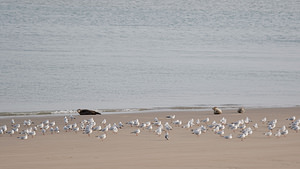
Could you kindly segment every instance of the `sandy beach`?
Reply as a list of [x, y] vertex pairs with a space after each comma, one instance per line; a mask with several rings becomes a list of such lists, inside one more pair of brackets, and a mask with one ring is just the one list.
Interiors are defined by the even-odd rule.
[[[97, 127], [99, 124], [103, 128], [109, 124], [122, 122], [125, 126], [118, 129], [117, 135], [110, 131], [106, 133], [107, 137], [102, 141], [96, 137], [105, 133], [101, 131], [93, 131], [89, 137], [80, 130], [77, 134], [73, 131], [64, 131], [64, 116], [13, 117], [5, 118], [0, 119], [0, 126], [7, 125], [8, 131], [11, 131], [11, 119], [13, 118], [16, 124], [21, 124], [20, 130], [11, 136], [8, 133], [0, 135], [0, 142], [1, 146], [0, 157], [1, 161], [0, 168], [4, 169], [29, 168], [33, 169], [38, 168], [48, 169], [53, 168], [77, 169], [88, 168], [92, 169], [101, 168], [128, 168], [132, 169], [151, 168], [231, 168], [295, 168], [299, 168], [300, 164], [300, 133], [288, 127], [293, 122], [285, 119], [295, 116], [296, 120], [300, 119], [300, 107], [295, 107], [291, 108], [270, 108], [248, 109], [242, 114], [237, 114], [236, 109], [224, 110], [222, 115], [213, 115], [213, 111], [187, 111], [120, 114], [104, 114], [100, 116], [82, 116], [76, 115], [74, 120], [69, 119], [68, 125], [76, 123], [79, 127], [81, 121], [93, 118]], [[165, 140], [165, 132], [163, 131], [160, 137], [154, 131], [159, 127], [152, 124], [153, 128], [151, 131], [141, 128], [137, 137], [133, 132], [139, 128], [135, 126], [132, 127], [125, 123], [131, 121], [138, 119], [140, 124], [151, 121], [153, 123], [156, 116], [165, 128], [166, 121], [171, 125], [173, 129], [169, 131], [169, 140]], [[55, 121], [60, 130], [59, 134], [51, 134], [48, 128], [44, 136], [39, 128], [34, 137], [28, 136], [28, 140], [23, 140], [16, 138], [24, 135], [17, 134], [27, 128], [33, 127], [46, 120]], [[235, 131], [230, 129], [229, 124], [243, 120], [244, 124], [247, 117], [253, 121], [243, 125], [247, 127], [251, 127], [253, 134], [249, 134], [243, 141], [238, 137], [243, 129], [239, 128]], [[216, 134], [213, 129], [208, 127], [215, 120], [218, 124], [223, 117], [226, 121], [225, 127], [223, 136]], [[269, 131], [268, 124], [261, 121], [265, 116], [268, 122], [277, 119], [276, 125], [272, 131], [272, 136], [266, 136], [265, 133]], [[207, 132], [199, 135], [192, 134], [191, 129], [199, 128], [201, 125], [207, 128]], [[278, 137], [274, 136], [284, 125], [288, 131], [288, 135]], [[190, 128], [182, 128], [192, 119], [194, 119], [194, 125]], [[30, 126], [24, 126], [23, 122], [30, 119], [35, 123]], [[181, 120], [183, 125], [176, 127], [171, 121]], [[208, 123], [202, 122], [197, 126], [197, 119], [203, 120], [208, 117], [210, 119]], [[168, 115], [176, 115], [174, 120], [165, 118]], [[232, 133], [233, 139], [226, 139], [222, 137], [227, 136]], [[258, 124], [258, 129], [252, 127], [256, 123]], [[106, 118], [106, 124], [100, 124]], [[244, 126], [240, 123], [239, 127]]]

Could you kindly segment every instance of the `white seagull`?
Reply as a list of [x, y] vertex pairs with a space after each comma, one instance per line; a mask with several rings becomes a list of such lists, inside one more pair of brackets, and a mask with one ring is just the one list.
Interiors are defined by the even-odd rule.
[[168, 132], [166, 132], [165, 137], [166, 140], [169, 140], [169, 136]]
[[106, 134], [105, 133], [99, 136], [95, 136], [99, 139], [101, 139], [102, 142], [105, 138], [106, 140]]
[[227, 136], [224, 136], [225, 139], [232, 139], [232, 134], [231, 134]]
[[140, 129], [138, 129], [130, 133], [136, 134], [137, 137], [140, 132]]
[[27, 140], [28, 139], [28, 135], [26, 133], [24, 136], [18, 137], [16, 138], [23, 140]]

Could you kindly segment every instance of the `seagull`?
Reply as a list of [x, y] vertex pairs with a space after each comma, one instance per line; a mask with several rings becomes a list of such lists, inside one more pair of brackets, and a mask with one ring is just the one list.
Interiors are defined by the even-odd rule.
[[221, 136], [225, 135], [224, 134], [224, 130], [221, 130], [216, 133], [217, 134]]
[[52, 126], [50, 129], [51, 134], [53, 134], [54, 130], [54, 128]]
[[27, 140], [28, 139], [28, 135], [26, 133], [24, 136], [18, 137], [16, 138], [23, 140]]
[[245, 139], [246, 135], [247, 134], [243, 133], [239, 135], [238, 138], [241, 138], [241, 142], [242, 141]]
[[266, 123], [267, 119], [265, 116], [261, 121], [263, 124]]
[[162, 127], [161, 129], [160, 127], [155, 130], [156, 135], [160, 136], [162, 133]]
[[166, 140], [169, 140], [169, 136], [168, 132], [166, 132], [165, 137]]
[[88, 128], [82, 133], [84, 134], [88, 134], [89, 137], [90, 135], [91, 134], [93, 130], [89, 128]]
[[281, 133], [279, 129], [278, 131], [275, 135], [276, 137], [280, 137], [281, 135]]
[[99, 136], [95, 136], [99, 139], [101, 139], [102, 142], [105, 138], [106, 140], [106, 134], [105, 133]]
[[197, 125], [200, 126], [201, 122], [199, 118], [198, 118], [196, 122]]
[[14, 119], [11, 119], [11, 125], [13, 126], [15, 123]]
[[169, 119], [174, 120], [176, 116], [174, 115], [167, 115], [166, 118]]
[[248, 124], [253, 121], [248, 117], [246, 117], [246, 119], [244, 121], [245, 124]]
[[101, 131], [102, 127], [100, 125], [95, 127], [92, 129], [95, 131]]
[[194, 134], [198, 136], [201, 135], [202, 131], [201, 132], [201, 128], [198, 128], [192, 131], [193, 133], [191, 134]]
[[149, 125], [146, 129], [150, 131], [153, 129], [152, 125]]
[[[292, 125], [292, 129], [296, 131], [297, 133], [300, 129], [300, 127], [297, 125], [293, 126]], [[0, 132], [0, 134], [1, 134], [1, 133]]]
[[73, 127], [73, 130], [76, 134], [79, 130], [79, 127], [75, 127], [74, 129]]
[[272, 137], [272, 132], [270, 131], [265, 133], [263, 134], [270, 137], [271, 135]]
[[105, 133], [108, 131], [109, 127], [107, 126], [104, 128], [100, 130]]
[[171, 130], [173, 129], [172, 126], [171, 127], [167, 121], [164, 126], [165, 126], [166, 130], [170, 131]]
[[286, 126], [285, 125], [280, 129], [283, 133], [286, 129]]
[[231, 134], [227, 136], [224, 136], [225, 139], [232, 139], [232, 134]]
[[173, 120], [173, 124], [175, 125], [175, 128], [177, 126], [178, 128], [181, 124], [182, 126], [182, 121], [178, 120], [174, 121]]
[[118, 124], [120, 129], [125, 126], [123, 124], [122, 122], [118, 122], [120, 123]]
[[56, 123], [55, 121], [51, 122], [48, 124], [52, 127], [54, 127]]
[[11, 137], [14, 133], [14, 130], [10, 130], [12, 131], [8, 131], [5, 133], [10, 134]]
[[140, 132], [140, 129], [138, 129], [136, 130], [132, 132], [130, 132], [136, 134], [137, 137]]
[[43, 128], [42, 130], [42, 134], [45, 135], [46, 131], [47, 130]]
[[32, 136], [32, 139], [36, 134], [36, 132], [34, 131], [27, 133]]
[[257, 129], [258, 128], [258, 124], [256, 122], [253, 126], [254, 129]]
[[288, 130], [284, 130], [286, 131], [282, 131], [281, 133], [284, 137], [285, 136], [288, 134]]
[[115, 127], [113, 127], [113, 133], [117, 134], [118, 133], [118, 129], [115, 125]]
[[104, 126], [106, 123], [106, 119], [103, 119], [103, 121], [101, 122]]
[[143, 122], [139, 127], [143, 129], [144, 130], [146, 126], [145, 122], [144, 124]]
[[67, 123], [69, 122], [67, 117], [65, 115], [64, 120], [65, 124], [69, 124]]
[[69, 129], [69, 127], [68, 126], [64, 126], [64, 128], [63, 128], [65, 131], [66, 133]]
[[286, 119], [286, 120], [295, 121], [296, 119], [296, 117], [294, 116], [291, 117]]
[[54, 130], [58, 135], [59, 132], [59, 127], [57, 125], [56, 128]]
[[5, 124], [3, 127], [2, 125], [2, 129], [5, 133], [7, 130], [7, 126]]
[[206, 119], [202, 120], [202, 122], [207, 123], [211, 120], [207, 117]]
[[73, 119], [77, 119], [72, 115], [69, 116], [72, 122]]

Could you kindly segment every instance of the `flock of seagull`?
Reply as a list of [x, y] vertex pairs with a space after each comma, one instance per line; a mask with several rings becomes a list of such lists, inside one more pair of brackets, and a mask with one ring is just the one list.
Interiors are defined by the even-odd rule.
[[[101, 133], [101, 134], [95, 137], [103, 141], [106, 139], [109, 132], [116, 134], [125, 127], [129, 127], [132, 128], [131, 134], [138, 136], [142, 131], [150, 131], [159, 136], [163, 135], [166, 140], [170, 140], [170, 132], [175, 128], [182, 128], [197, 136], [208, 132], [212, 132], [217, 135], [226, 139], [233, 139], [233, 133], [237, 135], [236, 138], [241, 139], [242, 142], [250, 135], [257, 130], [259, 126], [265, 128], [265, 132], [262, 134], [268, 137], [274, 136], [276, 137], [287, 136], [290, 130], [297, 132], [300, 130], [300, 119], [296, 119], [295, 115], [284, 120], [288, 121], [287, 125], [277, 126], [277, 119], [268, 120], [265, 116], [259, 123], [255, 123], [248, 117], [234, 122], [228, 123], [226, 118], [224, 117], [217, 121], [215, 120], [211, 122], [210, 118], [208, 117], [201, 120], [199, 119], [195, 120], [191, 119], [184, 124], [183, 121], [176, 119], [176, 115], [170, 115], [166, 116], [166, 122], [163, 122], [156, 117], [152, 121], [142, 122], [136, 119], [125, 122], [125, 126], [122, 122], [110, 124], [112, 123], [107, 124], [106, 119], [103, 119], [98, 125], [93, 118], [86, 119], [77, 124], [73, 115], [63, 117], [64, 125], [61, 130], [59, 126], [57, 126], [55, 121], [46, 120], [37, 124], [30, 120], [24, 120], [23, 125], [16, 123], [13, 118], [10, 125], [3, 124], [5, 125], [0, 126], [0, 136], [6, 134], [11, 136], [19, 134], [18, 139], [22, 140], [26, 140], [30, 137], [34, 138], [37, 134], [44, 135], [48, 133], [53, 134], [59, 134], [62, 130], [65, 132], [74, 132], [76, 133], [81, 132], [89, 136], [94, 132]], [[230, 135], [225, 135], [225, 129], [230, 131]]]

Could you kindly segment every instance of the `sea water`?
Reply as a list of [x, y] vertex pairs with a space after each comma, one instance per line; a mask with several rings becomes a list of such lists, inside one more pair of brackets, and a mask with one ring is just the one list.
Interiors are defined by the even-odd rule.
[[0, 112], [14, 112], [56, 110], [75, 110], [79, 108], [122, 110], [138, 109], [169, 108], [224, 106], [272, 107], [277, 106], [298, 106], [300, 99], [300, 2], [296, 0], [153, 0], [6, 0], [0, 0]]

